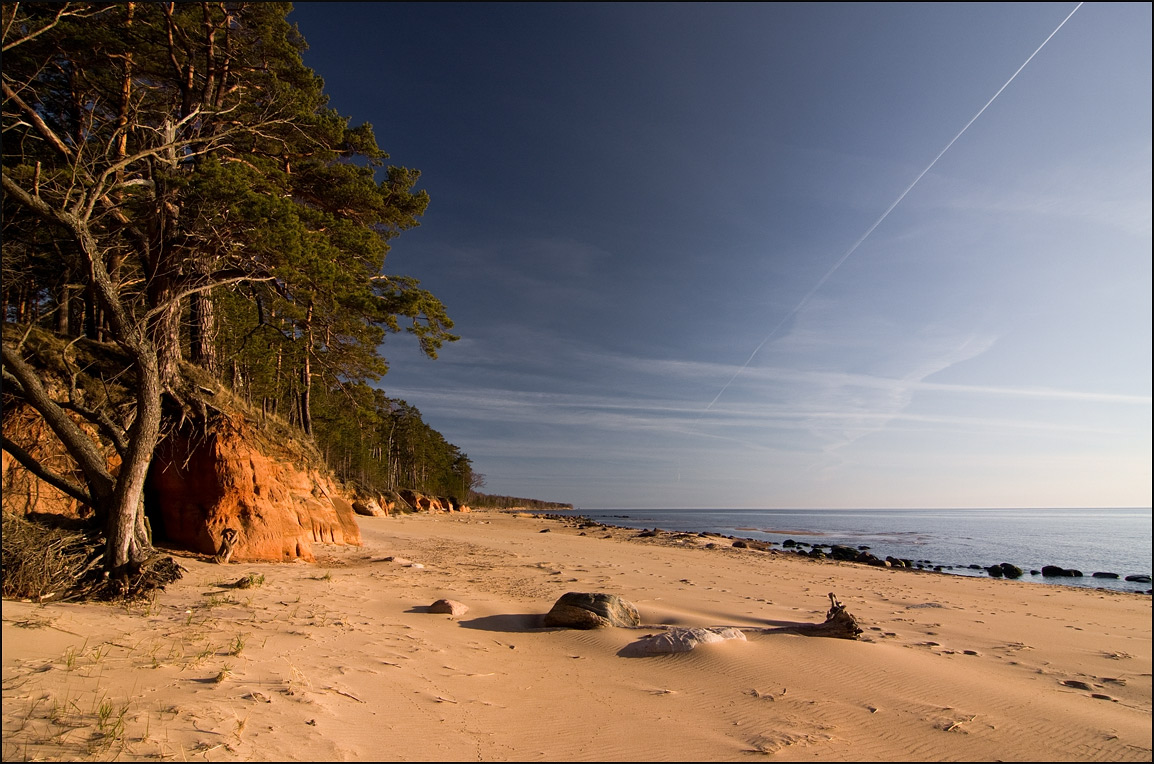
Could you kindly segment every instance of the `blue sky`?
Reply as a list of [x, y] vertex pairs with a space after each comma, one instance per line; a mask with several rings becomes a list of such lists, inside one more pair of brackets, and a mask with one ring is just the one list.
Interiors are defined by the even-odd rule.
[[290, 16], [311, 46], [304, 60], [323, 77], [333, 106], [357, 122], [370, 122], [394, 163], [419, 169], [432, 201], [421, 227], [395, 240], [387, 269], [416, 277], [445, 303], [462, 338], [429, 361], [401, 334], [382, 348], [392, 367], [380, 386], [415, 406], [487, 476], [487, 492], [572, 502], [581, 507], [798, 507], [1150, 506], [1151, 496], [1151, 5], [1090, 3], [1078, 10], [911, 190], [914, 181], [1074, 9], [1075, 3], [849, 4], [500, 4], [298, 3]]

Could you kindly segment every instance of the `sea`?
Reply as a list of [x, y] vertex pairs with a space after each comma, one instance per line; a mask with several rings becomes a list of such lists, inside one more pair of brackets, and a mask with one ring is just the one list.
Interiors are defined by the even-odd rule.
[[[581, 509], [558, 513], [582, 516], [611, 526], [699, 533], [706, 532], [776, 543], [778, 548], [788, 540], [802, 543], [867, 547], [874, 556], [913, 560], [925, 567], [942, 566], [942, 572], [956, 575], [989, 577], [984, 567], [1009, 562], [1026, 571], [1020, 581], [1134, 592], [1149, 592], [1152, 584], [1124, 581], [1126, 575], [1151, 575], [1151, 508], [985, 508], [975, 509]], [[1031, 574], [1048, 564], [1084, 572], [1082, 578], [1054, 578]], [[1119, 579], [1093, 578], [1094, 571], [1119, 573]]]

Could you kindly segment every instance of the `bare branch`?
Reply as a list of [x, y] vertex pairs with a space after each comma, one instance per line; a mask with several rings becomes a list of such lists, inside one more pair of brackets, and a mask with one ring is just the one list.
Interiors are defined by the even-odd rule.
[[248, 275], [240, 275], [235, 277], [213, 280], [212, 282], [188, 288], [179, 292], [149, 311], [144, 316], [145, 320], [149, 320], [161, 314], [188, 296], [230, 284], [245, 282], [268, 282], [276, 280], [274, 276], [260, 277], [255, 277]]
[[90, 487], [96, 492], [111, 495], [114, 484], [103, 456], [92, 441], [44, 389], [36, 373], [17, 352], [4, 345], [2, 349], [2, 359], [7, 371], [19, 382], [23, 399], [38, 412], [82, 470]]
[[37, 111], [27, 104], [5, 80], [3, 84], [3, 95], [16, 105], [42, 137], [59, 152], [70, 159], [74, 157], [74, 153], [54, 131], [50, 128]]
[[89, 421], [97, 425], [113, 444], [119, 454], [123, 457], [127, 447], [127, 438], [124, 429], [111, 420], [103, 411], [88, 408], [83, 402], [83, 394], [78, 388], [76, 382], [81, 370], [76, 368], [70, 355], [71, 348], [81, 339], [77, 337], [66, 346], [62, 354], [62, 358], [69, 370], [69, 403], [65, 408], [79, 414]]
[[[93, 16], [108, 10], [108, 8], [85, 12], [77, 10], [69, 10], [69, 3], [64, 3], [58, 10], [54, 19], [45, 26], [11, 42], [5, 43], [2, 50], [5, 52], [13, 48], [25, 43], [54, 28], [63, 17], [78, 17], [83, 18]], [[6, 25], [3, 32], [6, 39], [15, 22], [20, 3], [15, 3], [12, 8], [12, 17]]]
[[63, 493], [91, 507], [95, 507], [95, 503], [87, 491], [44, 467], [40, 462], [5, 436], [0, 433], [0, 446], [17, 460], [23, 466], [34, 475]]

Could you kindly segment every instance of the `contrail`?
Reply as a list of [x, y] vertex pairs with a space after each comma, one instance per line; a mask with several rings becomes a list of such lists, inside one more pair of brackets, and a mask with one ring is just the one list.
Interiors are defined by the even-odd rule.
[[797, 314], [824, 284], [850, 257], [901, 202], [921, 180], [1014, 80], [1032, 60], [1082, 6], [1084, 2], [1079, 2], [1075, 7], [1013, 74], [917, 176], [881, 215], [853, 244], [798, 303], [772, 330], [753, 351], [743, 364], [725, 384], [714, 398], [705, 408], [698, 417], [709, 411], [741, 373], [746, 369], [761, 349], [774, 337], [784, 324]]

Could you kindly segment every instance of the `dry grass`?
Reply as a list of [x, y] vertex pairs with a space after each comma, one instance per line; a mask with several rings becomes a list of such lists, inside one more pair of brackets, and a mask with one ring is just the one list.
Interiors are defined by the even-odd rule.
[[35, 515], [26, 518], [12, 512], [3, 512], [2, 594], [5, 598], [34, 600], [40, 602], [79, 598], [133, 601], [147, 600], [158, 590], [181, 577], [182, 569], [172, 558], [159, 555], [152, 557], [122, 581], [107, 580], [100, 574], [104, 543], [98, 532], [70, 526], [70, 521], [51, 515]]
[[79, 531], [28, 520], [6, 511], [3, 516], [2, 592], [5, 598], [38, 600], [58, 599], [71, 593], [78, 581], [92, 567], [94, 550], [91, 539]]

